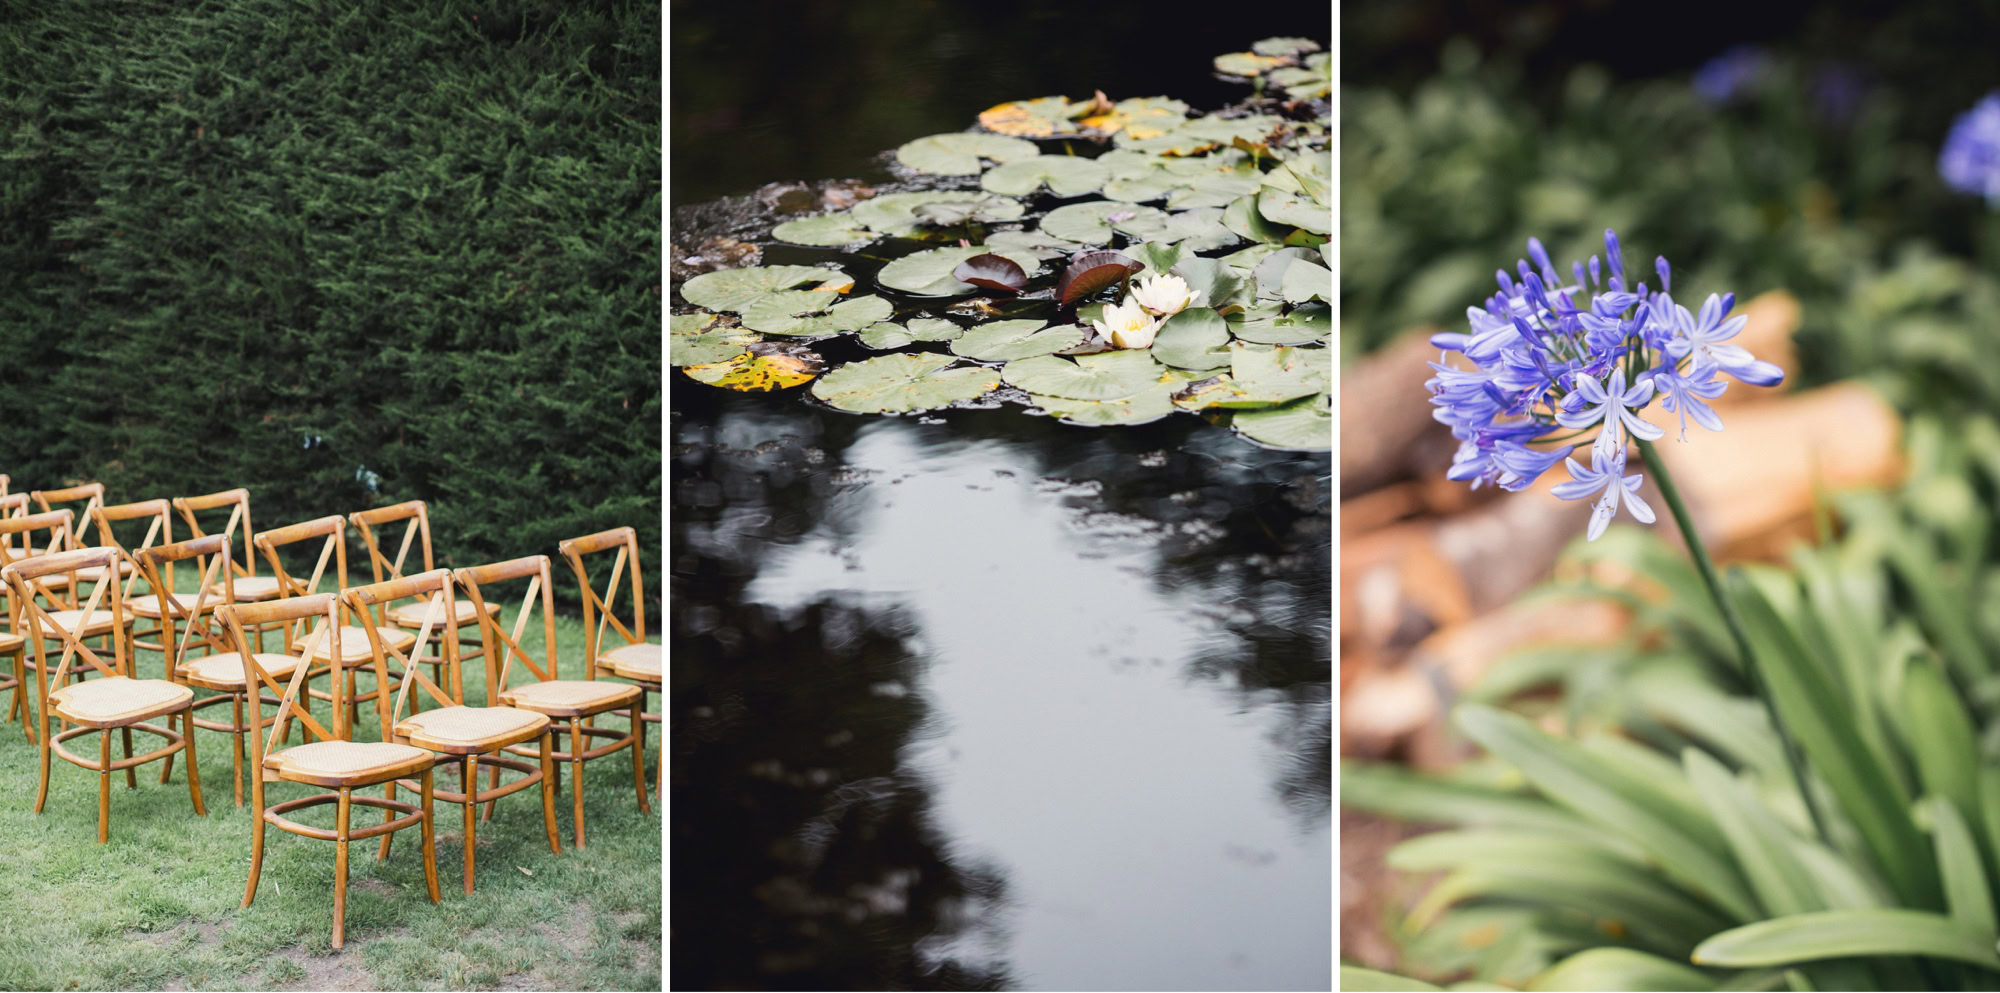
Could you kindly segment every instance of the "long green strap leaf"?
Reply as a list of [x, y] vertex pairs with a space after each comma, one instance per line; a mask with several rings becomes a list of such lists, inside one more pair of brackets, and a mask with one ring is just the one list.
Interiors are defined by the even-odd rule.
[[1639, 951], [1614, 947], [1598, 947], [1572, 955], [1533, 979], [1525, 989], [1532, 991], [1595, 991], [1618, 990], [1672, 991], [1714, 991], [1716, 987], [1714, 979], [1698, 969]]
[[1937, 666], [1922, 658], [1912, 658], [1903, 671], [1898, 702], [1903, 711], [1904, 726], [1925, 792], [1948, 798], [1960, 814], [1974, 818], [1980, 817], [1977, 742], [1971, 720], [1955, 687]]
[[1986, 935], [1989, 941], [2000, 936], [1993, 903], [1979, 849], [1965, 820], [1951, 800], [1940, 795], [1926, 798], [1932, 822], [1938, 851], [1940, 873], [1943, 879], [1950, 915], [1955, 920]]
[[1809, 869], [1796, 855], [1796, 839], [1720, 762], [1696, 748], [1683, 751], [1683, 762], [1689, 778], [1728, 840], [1752, 888], [1766, 912], [1772, 916], [1785, 916], [1826, 909]]
[[1377, 991], [1383, 993], [1442, 993], [1442, 988], [1437, 986], [1394, 974], [1342, 964], [1340, 968], [1339, 987], [1341, 991]]
[[2000, 969], [2000, 953], [1996, 953], [1992, 937], [1941, 914], [1914, 910], [1879, 908], [1864, 910], [1827, 911], [1768, 920], [1731, 929], [1709, 938], [1694, 950], [1693, 959], [1697, 964], [1741, 968], [1786, 965], [1823, 959], [1863, 956], [1929, 956]]

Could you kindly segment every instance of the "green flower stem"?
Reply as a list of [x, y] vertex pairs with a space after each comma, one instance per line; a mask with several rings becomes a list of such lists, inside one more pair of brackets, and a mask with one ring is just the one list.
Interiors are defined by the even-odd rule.
[[1837, 850], [1808, 783], [1805, 760], [1794, 738], [1787, 730], [1775, 706], [1732, 600], [1727, 594], [1670, 473], [1650, 441], [1634, 438], [1644, 462], [1657, 484], [1681, 532], [1690, 555], [1721, 614], [1756, 693], [1763, 704], [1774, 730], [1781, 742], [1800, 794], [1819, 838], [1831, 849]]

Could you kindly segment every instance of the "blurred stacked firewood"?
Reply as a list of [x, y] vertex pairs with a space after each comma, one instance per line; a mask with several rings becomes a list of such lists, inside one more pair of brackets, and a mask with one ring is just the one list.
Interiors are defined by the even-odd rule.
[[[1452, 699], [1506, 652], [1531, 643], [1614, 641], [1627, 621], [1622, 611], [1600, 600], [1511, 605], [1517, 596], [1549, 576], [1561, 550], [1585, 531], [1591, 501], [1563, 502], [1548, 491], [1568, 476], [1559, 466], [1523, 493], [1479, 490], [1443, 478], [1457, 443], [1432, 416], [1423, 385], [1439, 355], [1424, 329], [1357, 363], [1343, 374], [1340, 419], [1341, 532], [1340, 609], [1342, 754], [1401, 758], [1422, 766], [1445, 760], [1439, 723]], [[1710, 549], [1721, 559], [1776, 558], [1794, 540], [1810, 537], [1813, 491], [1888, 486], [1900, 478], [1900, 419], [1884, 400], [1860, 383], [1844, 382], [1800, 392], [1788, 388], [1799, 367], [1791, 341], [1799, 321], [1799, 305], [1789, 294], [1773, 291], [1747, 304], [1748, 324], [1736, 342], [1788, 371], [1787, 384], [1763, 390], [1734, 383], [1715, 406], [1727, 429], [1716, 434], [1690, 423], [1686, 444], [1679, 443], [1680, 419], [1654, 403], [1645, 416], [1668, 431], [1658, 444]], [[1650, 478], [1644, 494], [1658, 514], [1660, 533], [1678, 542], [1678, 530]]]

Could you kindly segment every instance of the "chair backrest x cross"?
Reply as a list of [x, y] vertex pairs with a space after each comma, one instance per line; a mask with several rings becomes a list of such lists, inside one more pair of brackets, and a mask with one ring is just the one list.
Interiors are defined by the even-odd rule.
[[[413, 500], [397, 504], [353, 513], [348, 518], [359, 533], [367, 549], [374, 582], [379, 584], [403, 578], [413, 546], [421, 549], [421, 572], [435, 570], [431, 535], [425, 501]], [[377, 537], [376, 528], [399, 521], [405, 522], [393, 559], [385, 554]], [[376, 624], [388, 624], [387, 612], [392, 600], [371, 601]], [[387, 538], [393, 529], [384, 526], [382, 537]]]
[[[85, 645], [84, 625], [65, 625], [40, 604], [38, 597], [61, 603], [61, 599], [46, 583], [47, 576], [74, 576], [78, 569], [97, 568], [102, 570], [82, 608], [85, 618], [98, 610], [109, 610], [114, 631], [124, 624], [124, 609], [116, 567], [123, 554], [113, 547], [91, 547], [52, 553], [6, 566], [0, 573], [24, 615], [37, 667], [37, 694], [46, 724], [49, 686], [63, 687], [77, 660], [107, 677], [130, 676], [124, 638], [112, 637], [112, 658], [109, 665], [99, 653]], [[63, 647], [62, 658], [52, 670], [46, 660], [50, 640], [59, 641]]]
[[[44, 557], [50, 553], [67, 549], [73, 544], [73, 512], [65, 509], [10, 517], [0, 517], [0, 568]], [[68, 594], [53, 601], [61, 609], [75, 607], [74, 573], [64, 577], [63, 585]], [[46, 537], [38, 546], [33, 537], [37, 531], [47, 532]]]
[[[171, 504], [165, 498], [118, 505], [97, 505], [90, 508], [89, 517], [96, 527], [97, 545], [118, 548], [132, 562], [136, 553], [152, 547], [156, 543], [171, 543], [173, 539]], [[137, 546], [129, 546], [119, 541], [112, 526], [113, 522], [137, 521], [146, 520], [146, 531]], [[140, 570], [127, 568], [128, 578], [123, 593], [129, 600], [134, 585], [141, 576]], [[172, 571], [170, 565], [165, 578], [171, 583]], [[154, 593], [164, 592], [155, 586]]]
[[340, 598], [331, 592], [258, 603], [240, 603], [218, 609], [217, 617], [227, 631], [228, 643], [246, 662], [250, 698], [254, 700], [267, 688], [280, 702], [268, 734], [251, 734], [252, 769], [262, 770], [264, 757], [278, 750], [288, 733], [291, 719], [300, 720], [310, 738], [324, 741], [351, 740], [352, 729], [340, 679], [332, 680], [333, 705], [331, 709], [332, 728], [318, 722], [300, 702], [308, 666], [297, 665], [283, 686], [257, 661], [254, 641], [245, 630], [280, 624], [285, 634], [285, 655], [301, 654], [306, 638], [293, 638], [293, 630], [311, 621], [313, 634], [326, 629], [336, 651], [341, 650]]
[[[262, 532], [256, 535], [254, 543], [264, 554], [279, 584], [279, 596], [286, 599], [317, 595], [330, 562], [334, 567], [332, 594], [347, 587], [346, 555], [343, 517], [330, 515], [318, 519]], [[308, 542], [315, 538], [322, 539], [310, 573], [303, 581], [285, 567], [278, 549], [290, 545]], [[293, 641], [288, 626], [287, 645]], [[345, 605], [336, 603], [337, 613]]]
[[[450, 570], [432, 570], [411, 576], [355, 588], [343, 594], [351, 611], [364, 615], [393, 601], [414, 598], [426, 603], [415, 642], [404, 651], [382, 636], [382, 630], [374, 625], [364, 625], [376, 664], [387, 668], [391, 659], [402, 667], [393, 707], [378, 702], [386, 735], [403, 713], [413, 688], [421, 687], [441, 707], [455, 707], [464, 697], [459, 670], [458, 627], [449, 622], [455, 611], [455, 593]], [[443, 676], [447, 685], [442, 687], [425, 675], [416, 663], [433, 637], [438, 637], [447, 666]], [[384, 672], [378, 671], [379, 685], [387, 685]]]
[[[487, 706], [498, 705], [500, 694], [507, 690], [516, 659], [541, 682], [559, 679], [549, 561], [546, 555], [535, 555], [498, 563], [452, 570], [452, 576], [473, 603], [480, 624], [487, 678]], [[486, 597], [508, 583], [526, 580], [525, 591], [510, 634], [501, 627], [499, 618], [486, 608]], [[538, 606], [543, 624], [543, 658], [539, 665], [520, 642]], [[587, 679], [592, 667], [584, 665]]]
[[[232, 556], [228, 534], [217, 534], [142, 549], [136, 558], [147, 580], [161, 597], [161, 643], [168, 652], [170, 674], [178, 674], [189, 660], [187, 654], [196, 633], [213, 654], [234, 651], [226, 642], [220, 625], [212, 623], [213, 615], [206, 609], [212, 604], [218, 607], [235, 604], [230, 585], [219, 581], [228, 575]], [[191, 558], [196, 559], [195, 568], [201, 572], [201, 583], [196, 592], [174, 594], [170, 577], [174, 564]], [[176, 639], [176, 621], [187, 619], [186, 630]]]
[[[31, 491], [31, 496], [38, 508], [44, 513], [63, 508], [57, 505], [81, 504], [67, 508], [73, 512], [77, 532], [81, 532], [86, 521], [90, 520], [91, 511], [104, 504], [104, 488], [101, 483], [89, 482], [70, 487], [50, 490]], [[84, 537], [79, 533], [74, 533], [70, 536], [78, 543]]]
[[254, 532], [250, 514], [248, 489], [237, 488], [199, 496], [174, 498], [171, 503], [185, 522], [192, 537], [202, 537], [207, 534], [196, 515], [201, 512], [229, 508], [229, 514], [219, 533], [228, 538], [239, 529], [242, 535], [243, 551], [240, 557], [231, 556], [231, 568], [236, 576], [249, 577], [256, 576], [256, 556], [252, 545]]
[[[559, 550], [571, 566], [582, 593], [584, 622], [586, 634], [586, 667], [595, 668], [595, 661], [608, 649], [603, 643], [607, 623], [628, 645], [646, 642], [645, 598], [636, 531], [628, 526], [559, 542]], [[584, 564], [584, 556], [616, 548], [617, 553], [602, 595], [594, 588]], [[618, 618], [615, 607], [620, 592], [618, 583], [629, 563], [632, 624], [628, 626]]]

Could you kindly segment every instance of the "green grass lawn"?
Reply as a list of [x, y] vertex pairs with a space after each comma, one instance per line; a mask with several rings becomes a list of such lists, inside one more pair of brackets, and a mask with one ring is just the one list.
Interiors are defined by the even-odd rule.
[[[462, 807], [436, 802], [436, 852], [442, 903], [426, 898], [418, 830], [399, 831], [389, 860], [377, 862], [374, 838], [351, 845], [345, 948], [330, 948], [335, 845], [268, 828], [262, 881], [253, 907], [238, 908], [247, 881], [252, 815], [232, 803], [230, 735], [200, 730], [196, 743], [207, 817], [194, 815], [180, 759], [168, 784], [159, 784], [159, 762], [139, 767], [136, 790], [114, 773], [109, 844], [96, 845], [97, 775], [55, 757], [45, 812], [33, 814], [38, 756], [15, 721], [0, 727], [0, 989], [661, 989], [661, 803], [654, 789], [661, 725], [647, 726], [649, 815], [638, 811], [626, 752], [589, 762], [586, 781], [587, 849], [574, 850], [568, 773], [556, 806], [564, 854], [550, 854], [543, 831], [538, 787], [506, 797], [477, 832], [477, 892], [462, 893]], [[582, 678], [584, 632], [580, 619], [557, 617], [563, 678]], [[477, 659], [463, 673], [468, 703], [484, 703], [485, 673]], [[321, 792], [315, 787], [282, 783], [266, 785], [267, 804]], [[296, 820], [331, 830], [335, 811], [330, 804], [293, 813]], [[364, 704], [355, 740], [381, 741], [373, 704]], [[160, 678], [162, 656], [141, 651], [138, 676]], [[65, 743], [78, 755], [95, 752], [94, 734]], [[135, 733], [134, 754], [158, 747], [158, 736]], [[198, 577], [184, 567], [176, 584], [192, 590]], [[623, 730], [626, 719], [606, 716], [598, 724]], [[434, 775], [437, 786], [457, 783], [442, 767]], [[203, 717], [226, 718], [227, 705], [202, 711]], [[374, 677], [364, 672], [357, 682], [365, 693]], [[466, 628], [467, 648], [476, 644], [476, 628]]]

